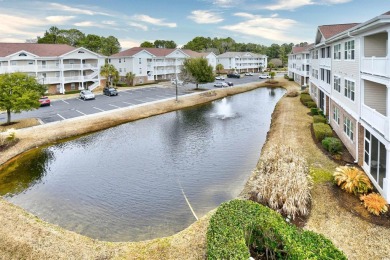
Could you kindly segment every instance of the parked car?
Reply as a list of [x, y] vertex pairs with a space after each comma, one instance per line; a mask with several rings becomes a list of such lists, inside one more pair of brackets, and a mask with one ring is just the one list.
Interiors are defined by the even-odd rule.
[[94, 93], [91, 92], [93, 91], [87, 90], [82, 90], [80, 93], [80, 99], [86, 100], [95, 99], [95, 97]]
[[259, 74], [259, 79], [269, 79], [272, 77], [270, 75], [266, 74], [261, 74], [260, 76]]
[[39, 99], [40, 106], [50, 106], [51, 102], [50, 100], [47, 96], [43, 96], [40, 98]]
[[214, 87], [220, 87], [220, 88], [224, 87], [228, 87], [229, 85], [227, 83], [223, 82], [216, 82], [214, 85]]
[[226, 77], [231, 78], [240, 78], [240, 74], [236, 73], [230, 73], [226, 75], [228, 76]]
[[253, 76], [253, 73], [252, 72], [249, 72], [245, 73], [245, 76]]
[[226, 79], [222, 76], [218, 76], [214, 78], [217, 80], [224, 80]]
[[229, 85], [227, 86], [233, 86], [234, 85], [233, 82], [225, 82]]
[[111, 96], [116, 96], [118, 95], [118, 91], [115, 88], [111, 87], [104, 87], [103, 92], [104, 95]]

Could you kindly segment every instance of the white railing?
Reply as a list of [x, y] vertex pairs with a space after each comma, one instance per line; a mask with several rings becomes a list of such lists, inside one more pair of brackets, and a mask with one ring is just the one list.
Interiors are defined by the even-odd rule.
[[66, 82], [75, 81], [79, 81], [83, 80], [83, 77], [81, 76], [71, 76], [69, 77], [64, 77], [64, 81]]
[[59, 64], [50, 64], [46, 65], [38, 65], [37, 68], [39, 71], [54, 70], [59, 70], [60, 68]]
[[44, 83], [42, 84], [48, 84], [59, 83], [61, 82], [61, 78], [59, 77], [46, 77], [46, 79], [45, 77], [43, 81], [40, 81]]
[[87, 88], [92, 91], [93, 90], [101, 84], [98, 82], [96, 82], [94, 83]]
[[84, 78], [84, 80], [89, 80], [94, 79], [97, 75], [98, 77], [98, 72], [96, 71], [88, 75], [86, 75], [82, 78]]
[[14, 72], [34, 72], [36, 69], [35, 65], [24, 65], [20, 66], [16, 65], [13, 65], [9, 66], [7, 71], [5, 71], [10, 73]]
[[390, 68], [389, 59], [385, 57], [379, 57], [381, 58], [375, 57], [363, 57], [361, 60], [361, 69], [363, 73], [370, 73], [368, 74], [383, 76], [390, 77]]
[[361, 108], [361, 118], [382, 134], [387, 138], [388, 138], [390, 134], [389, 131], [389, 122], [388, 118], [380, 113], [374, 109], [369, 107], [362, 103]]
[[82, 67], [84, 69], [97, 69], [98, 67], [98, 65], [96, 64], [83, 64]]
[[81, 67], [81, 64], [63, 64], [63, 68], [66, 69], [81, 69], [82, 65]]

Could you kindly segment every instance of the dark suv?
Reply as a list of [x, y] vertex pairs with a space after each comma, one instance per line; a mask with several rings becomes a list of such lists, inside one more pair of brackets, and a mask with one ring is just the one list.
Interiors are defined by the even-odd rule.
[[231, 78], [240, 78], [240, 74], [236, 73], [231, 73], [226, 75], [228, 76], [226, 77]]
[[117, 96], [118, 94], [117, 90], [115, 88], [111, 87], [105, 87], [103, 90], [103, 94], [109, 96]]

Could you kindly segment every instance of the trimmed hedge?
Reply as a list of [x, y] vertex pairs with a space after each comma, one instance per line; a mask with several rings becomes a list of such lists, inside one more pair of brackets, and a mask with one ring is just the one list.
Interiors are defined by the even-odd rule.
[[313, 101], [309, 101], [304, 104], [309, 108], [316, 108], [317, 106], [317, 104]]
[[328, 124], [322, 123], [313, 123], [313, 127], [314, 133], [315, 136], [318, 141], [322, 142], [322, 140], [326, 137], [332, 137], [333, 135], [332, 129], [331, 128]]
[[322, 145], [326, 150], [332, 154], [332, 155], [341, 153], [342, 151], [343, 145], [340, 139], [333, 137], [327, 137], [322, 140]]
[[313, 123], [326, 123], [327, 121], [328, 120], [324, 117], [320, 115], [314, 115], [313, 118]]
[[249, 248], [259, 254], [266, 252], [273, 259], [347, 259], [343, 252], [336, 248], [331, 241], [320, 234], [300, 229], [284, 221], [283, 217], [278, 213], [264, 206], [252, 201], [242, 200], [233, 200], [222, 204], [211, 218], [207, 233], [207, 259], [249, 259], [250, 255]]
[[317, 115], [318, 115], [318, 108], [311, 108], [311, 115], [314, 115], [312, 116]]
[[313, 101], [310, 95], [306, 93], [301, 93], [300, 100], [305, 106], [307, 102], [313, 102]]

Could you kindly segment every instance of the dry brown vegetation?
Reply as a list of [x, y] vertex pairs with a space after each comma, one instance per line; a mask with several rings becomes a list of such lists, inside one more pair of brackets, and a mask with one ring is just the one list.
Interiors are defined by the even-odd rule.
[[[278, 103], [272, 117], [271, 129], [267, 136], [267, 141], [262, 150], [262, 154], [267, 153], [271, 146], [277, 144], [286, 144], [298, 150], [309, 164], [310, 171], [314, 176], [315, 184], [312, 190], [312, 206], [309, 218], [305, 228], [323, 234], [334, 242], [336, 246], [343, 250], [349, 259], [386, 259], [390, 254], [390, 228], [375, 225], [361, 219], [342, 206], [335, 197], [331, 183], [332, 173], [339, 165], [322, 153], [311, 137], [310, 125], [312, 121], [312, 117], [308, 115], [309, 110], [301, 104], [298, 97], [281, 98]], [[0, 199], [0, 259], [153, 259], [205, 259], [205, 239], [208, 222], [211, 213], [176, 235], [170, 237], [135, 243], [111, 243], [94, 240], [63, 229], [40, 220], [22, 209]], [[26, 140], [17, 144], [16, 151], [1, 154], [0, 159], [1, 163], [28, 149], [63, 138], [84, 133], [89, 129], [78, 126], [79, 121], [70, 121], [71, 126], [59, 125], [48, 130], [48, 136], [53, 136], [44, 141], [38, 140], [47, 134], [41, 132], [41, 126], [21, 131], [20, 136]], [[89, 130], [97, 131], [99, 127], [94, 124], [103, 124], [104, 128], [119, 124], [125, 121], [135, 120], [133, 114], [139, 113], [142, 118], [151, 115], [146, 108], [140, 107], [131, 111], [124, 111], [120, 118], [108, 116], [109, 120], [98, 117]], [[182, 99], [178, 104], [165, 103], [151, 106], [152, 112], [163, 112], [161, 106], [171, 109], [180, 109], [182, 105], [191, 105], [191, 101]], [[233, 93], [221, 89], [199, 97], [201, 102], [207, 102]], [[248, 198], [253, 187], [253, 175], [246, 184], [241, 196]], [[289, 89], [299, 90], [298, 86], [292, 82], [284, 80], [279, 83]]]

